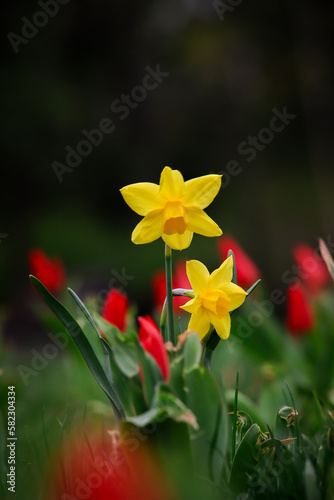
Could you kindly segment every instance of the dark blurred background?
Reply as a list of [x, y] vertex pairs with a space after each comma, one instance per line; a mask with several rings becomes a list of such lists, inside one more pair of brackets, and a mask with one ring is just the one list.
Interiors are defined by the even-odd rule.
[[[268, 288], [284, 288], [281, 275], [292, 266], [291, 246], [302, 240], [314, 246], [320, 236], [326, 240], [333, 234], [334, 183], [333, 158], [333, 27], [334, 3], [329, 1], [260, 1], [162, 0], [135, 2], [98, 0], [91, 2], [42, 0], [1, 2], [2, 51], [1, 88], [2, 129], [0, 136], [2, 158], [0, 239], [0, 303], [8, 306], [12, 320], [7, 328], [7, 335], [29, 321], [25, 311], [33, 293], [28, 282], [27, 252], [35, 246], [62, 258], [69, 276], [69, 285], [96, 292], [107, 285], [116, 274], [131, 276], [125, 290], [142, 312], [148, 312], [152, 301], [150, 286], [152, 273], [163, 266], [163, 245], [161, 240], [150, 245], [136, 246], [130, 242], [131, 232], [140, 219], [123, 201], [118, 189], [125, 185], [141, 181], [159, 182], [159, 175], [165, 164], [180, 170], [186, 179], [210, 173], [225, 173], [222, 190], [207, 211], [226, 233], [233, 235], [261, 269]], [[96, 129], [104, 118], [110, 119], [114, 127], [71, 172], [63, 172], [61, 183], [52, 165], [56, 162], [66, 165], [67, 146], [76, 150], [80, 141], [87, 139], [82, 131]], [[195, 236], [192, 246], [174, 258], [197, 258], [204, 261], [211, 270], [219, 264], [216, 240]], [[148, 73], [147, 66], [164, 73], [159, 84], [145, 95], [139, 88]], [[285, 107], [290, 117], [281, 132], [261, 131], [270, 125], [275, 109], [282, 113]], [[137, 97], [122, 113], [117, 102], [123, 94]], [[239, 174], [231, 176], [226, 170], [232, 159], [239, 163]], [[252, 154], [246, 152], [249, 136], [258, 138]]]

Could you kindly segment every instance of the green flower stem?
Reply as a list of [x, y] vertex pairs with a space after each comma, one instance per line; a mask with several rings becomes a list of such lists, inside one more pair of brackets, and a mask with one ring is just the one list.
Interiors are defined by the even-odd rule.
[[[166, 333], [167, 310], [167, 299], [166, 297], [162, 310], [160, 320], [160, 330], [162, 335], [165, 342], [167, 342]], [[195, 294], [194, 294], [193, 290], [189, 289], [177, 288], [179, 289], [174, 289], [172, 290], [172, 294], [173, 298], [179, 296], [183, 296], [191, 298], [194, 298]]]
[[212, 356], [214, 351], [218, 345], [220, 340], [221, 340], [217, 333], [216, 332], [214, 328], [207, 343], [204, 350], [203, 359], [203, 364], [207, 369], [209, 372], [211, 367]]
[[165, 243], [165, 263], [166, 285], [166, 289], [167, 311], [167, 319], [168, 337], [168, 341], [172, 342], [175, 346], [174, 322], [173, 307], [172, 280], [172, 251], [170, 247]]

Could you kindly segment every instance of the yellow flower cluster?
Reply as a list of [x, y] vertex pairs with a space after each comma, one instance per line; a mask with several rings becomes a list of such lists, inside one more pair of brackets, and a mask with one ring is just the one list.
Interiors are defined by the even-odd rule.
[[[132, 233], [132, 241], [136, 244], [143, 244], [152, 242], [161, 237], [170, 248], [180, 250], [187, 248], [191, 243], [194, 233], [209, 237], [221, 236], [222, 232], [218, 225], [203, 211], [215, 198], [221, 186], [221, 175], [207, 175], [186, 181], [178, 170], [173, 170], [169, 167], [165, 167], [161, 174], [159, 185], [152, 183], [145, 182], [129, 185], [121, 189], [122, 196], [131, 209], [143, 217]], [[191, 314], [189, 329], [197, 331], [201, 339], [210, 332], [211, 324], [215, 328], [219, 336], [224, 339], [228, 338], [231, 326], [230, 313], [244, 302], [247, 294], [243, 289], [232, 282], [233, 260], [230, 256], [221, 266], [210, 275], [205, 265], [198, 261], [194, 260], [187, 262], [187, 274], [195, 296], [184, 305], [183, 309]]]

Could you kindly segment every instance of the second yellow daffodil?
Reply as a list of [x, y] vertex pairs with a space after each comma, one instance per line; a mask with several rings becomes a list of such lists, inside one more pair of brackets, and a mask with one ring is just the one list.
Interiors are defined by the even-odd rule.
[[208, 270], [205, 265], [196, 260], [187, 261], [187, 275], [195, 296], [183, 306], [180, 307], [191, 314], [191, 318], [187, 329], [196, 331], [202, 339], [209, 331], [212, 324], [217, 333], [223, 340], [229, 337], [231, 326], [231, 319], [229, 313], [241, 305], [248, 294], [239, 286], [231, 282], [233, 270], [233, 259], [231, 255], [223, 262], [221, 266], [210, 275]]
[[219, 227], [203, 210], [213, 201], [221, 186], [221, 175], [207, 175], [189, 180], [185, 182], [181, 173], [177, 170], [173, 170], [169, 167], [165, 167], [161, 174], [159, 185], [153, 183], [145, 182], [129, 185], [121, 189], [122, 196], [132, 210], [144, 217], [135, 228], [132, 234], [132, 241], [137, 244], [149, 243], [161, 237], [170, 248], [180, 250], [190, 247], [194, 232], [209, 237], [219, 236], [223, 233]]

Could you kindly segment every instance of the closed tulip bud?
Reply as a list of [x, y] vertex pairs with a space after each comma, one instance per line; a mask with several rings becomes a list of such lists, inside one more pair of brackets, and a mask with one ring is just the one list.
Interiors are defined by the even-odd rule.
[[103, 307], [101, 316], [108, 322], [113, 325], [117, 327], [120, 331], [124, 333], [127, 327], [128, 313], [129, 308], [128, 299], [126, 295], [117, 289], [112, 289], [108, 294]]
[[168, 381], [170, 373], [170, 369], [169, 360], [167, 352], [162, 335], [157, 326], [151, 317], [148, 315], [145, 317], [139, 317], [138, 319], [140, 326], [138, 333], [140, 343], [145, 350], [147, 352], [154, 358], [161, 371], [165, 381]]

